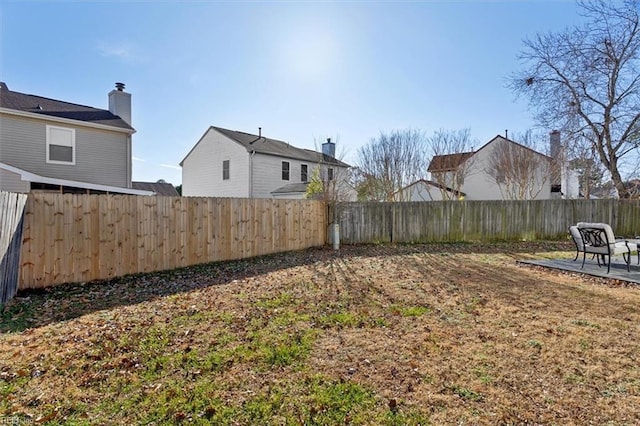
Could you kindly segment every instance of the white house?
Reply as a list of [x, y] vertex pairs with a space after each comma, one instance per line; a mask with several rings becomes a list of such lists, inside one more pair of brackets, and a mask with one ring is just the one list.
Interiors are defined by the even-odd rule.
[[335, 144], [328, 140], [322, 147], [323, 152], [319, 152], [295, 147], [286, 142], [262, 136], [260, 128], [257, 135], [210, 126], [191, 150], [180, 163], [182, 170], [182, 196], [189, 196], [259, 198], [280, 198], [301, 199], [305, 197], [306, 188], [316, 170], [322, 180], [326, 182], [343, 181], [350, 166], [335, 158]]
[[551, 175], [553, 159], [548, 156], [504, 137], [498, 135], [476, 151], [434, 156], [427, 170], [431, 173], [431, 179], [440, 185], [444, 185], [453, 189], [464, 193], [464, 200], [526, 199], [551, 199], [551, 187], [554, 179]]
[[150, 196], [150, 191], [141, 191], [132, 188], [132, 136], [135, 131], [131, 124], [131, 95], [124, 91], [124, 84], [116, 82], [116, 88], [108, 94], [109, 109], [105, 110], [18, 92], [10, 90], [5, 83], [0, 82], [0, 190], [15, 192], [46, 191], [97, 193], [124, 193]]
[[397, 201], [436, 201], [456, 199], [460, 199], [464, 198], [465, 194], [461, 192], [429, 180], [420, 179], [398, 191], [396, 198]]

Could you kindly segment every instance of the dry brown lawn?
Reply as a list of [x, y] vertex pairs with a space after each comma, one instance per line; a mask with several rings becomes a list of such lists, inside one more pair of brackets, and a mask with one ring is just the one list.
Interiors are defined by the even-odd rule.
[[640, 289], [620, 283], [518, 265], [515, 259], [572, 256], [565, 243], [380, 246], [344, 247], [340, 252], [318, 249], [96, 283], [55, 288], [47, 292], [23, 294], [5, 308], [0, 327], [0, 418], [17, 418], [52, 424], [170, 424], [174, 423], [265, 424], [492, 424], [640, 425]]

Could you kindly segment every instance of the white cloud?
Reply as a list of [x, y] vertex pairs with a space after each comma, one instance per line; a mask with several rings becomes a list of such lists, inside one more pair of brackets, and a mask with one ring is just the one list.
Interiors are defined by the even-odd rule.
[[98, 49], [101, 55], [107, 57], [114, 57], [119, 58], [123, 60], [128, 61], [135, 59], [136, 57], [133, 46], [128, 43], [107, 43], [103, 42], [98, 45]]
[[161, 167], [169, 168], [173, 169], [182, 170], [182, 167], [178, 166], [179, 165], [164, 164], [160, 164]]
[[147, 160], [134, 156], [132, 156], [132, 160], [135, 161], [141, 162], [145, 162]]

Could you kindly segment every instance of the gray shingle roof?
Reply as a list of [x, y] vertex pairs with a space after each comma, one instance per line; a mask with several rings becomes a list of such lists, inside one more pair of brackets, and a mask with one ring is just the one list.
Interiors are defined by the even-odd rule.
[[139, 190], [151, 191], [160, 196], [173, 196], [177, 197], [179, 194], [174, 186], [170, 183], [158, 181], [159, 182], [152, 182], [132, 181], [132, 188]]
[[118, 116], [111, 113], [111, 111], [51, 99], [39, 96], [10, 91], [4, 82], [0, 82], [0, 107], [10, 109], [26, 112], [55, 117], [76, 120], [115, 127], [130, 130], [135, 130]]
[[218, 127], [212, 126], [212, 128], [241, 144], [249, 151], [253, 150], [258, 153], [277, 156], [318, 163], [332, 164], [343, 167], [350, 167], [349, 165], [335, 158], [316, 151], [298, 148], [286, 142], [239, 131], [235, 131]]
[[270, 193], [274, 194], [297, 193], [302, 193], [306, 192], [308, 184], [309, 183], [291, 183], [293, 184], [288, 184], [275, 190]]

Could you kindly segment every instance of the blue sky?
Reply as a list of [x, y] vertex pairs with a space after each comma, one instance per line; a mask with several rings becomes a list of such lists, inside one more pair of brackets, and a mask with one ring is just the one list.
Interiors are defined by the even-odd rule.
[[339, 138], [338, 152], [344, 152], [346, 162], [354, 162], [358, 149], [382, 131], [411, 128], [431, 134], [434, 130], [471, 128], [472, 136], [482, 143], [505, 131], [523, 131], [534, 126], [525, 99], [518, 100], [505, 85], [507, 76], [518, 67], [517, 55], [524, 39], [538, 32], [557, 31], [579, 20], [573, 0], [543, 1], [457, 1], [385, 2], [381, 1], [319, 2], [285, 1], [272, 2], [154, 1], [5, 1], [0, 3], [0, 79], [12, 90], [107, 109], [107, 93], [121, 80], [132, 95], [134, 136], [134, 180], [153, 181], [161, 178], [178, 185], [182, 180], [178, 164], [210, 125], [255, 133], [262, 127], [263, 135], [312, 149], [327, 137]]

